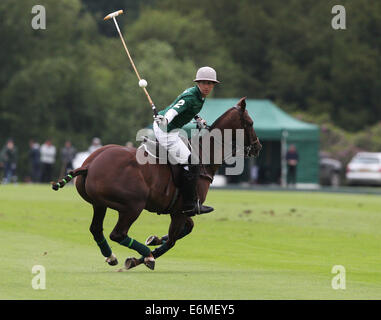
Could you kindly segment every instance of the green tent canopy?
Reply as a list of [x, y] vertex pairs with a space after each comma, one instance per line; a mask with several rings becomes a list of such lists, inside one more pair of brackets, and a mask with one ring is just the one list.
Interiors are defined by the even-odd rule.
[[[319, 178], [319, 150], [320, 130], [317, 125], [304, 122], [297, 119], [289, 115], [269, 100], [262, 100], [246, 99], [246, 108], [250, 115], [254, 121], [254, 127], [257, 134], [264, 147], [257, 161], [259, 165], [266, 166], [273, 176], [270, 180], [276, 183], [280, 181], [280, 177], [282, 170], [282, 160], [286, 148], [291, 144], [295, 145], [299, 154], [299, 159], [297, 179], [297, 183], [312, 184], [318, 184]], [[209, 125], [211, 124], [228, 109], [235, 105], [240, 99], [220, 99], [206, 99], [205, 103], [199, 115], [206, 120]], [[188, 132], [195, 127], [195, 123], [190, 123], [183, 128]], [[282, 153], [282, 145], [284, 149]]]

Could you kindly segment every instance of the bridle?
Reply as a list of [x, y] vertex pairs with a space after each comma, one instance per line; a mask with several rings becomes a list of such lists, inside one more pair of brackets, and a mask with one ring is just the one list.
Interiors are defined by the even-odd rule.
[[[249, 129], [250, 126], [248, 124], [244, 119], [243, 111], [238, 107], [236, 107], [238, 106], [234, 107], [239, 113], [240, 117], [241, 127], [244, 131], [245, 138], [249, 141], [249, 145], [245, 146], [246, 145], [241, 145], [236, 143], [236, 139], [234, 139], [234, 141], [228, 143], [231, 144], [231, 151], [227, 154], [225, 154], [224, 161], [231, 158], [235, 158], [237, 154], [237, 153], [245, 158], [247, 158], [251, 157], [251, 153], [253, 149], [255, 153], [257, 145], [260, 151], [261, 145], [258, 136], [255, 141], [251, 142], [250, 136], [247, 129]], [[213, 128], [213, 126], [206, 126], [208, 127], [204, 128], [210, 132]], [[215, 141], [221, 145], [222, 145], [226, 144], [221, 142], [217, 141]], [[254, 154], [255, 158], [257, 156]], [[201, 144], [199, 144], [201, 148]]]
[[[238, 111], [240, 116], [241, 126], [243, 128], [245, 137], [248, 142], [249, 140], [249, 145], [240, 146], [238, 147], [243, 147], [244, 153], [244, 157], [246, 158], [250, 157], [250, 152], [251, 154], [252, 149], [255, 149], [255, 145], [260, 144], [258, 137], [256, 139], [252, 144], [251, 141], [250, 136], [247, 129], [249, 128], [249, 126], [247, 122], [245, 121], [244, 116], [244, 111], [241, 109], [237, 107], [235, 107]], [[235, 144], [234, 146], [237, 148], [237, 147]]]

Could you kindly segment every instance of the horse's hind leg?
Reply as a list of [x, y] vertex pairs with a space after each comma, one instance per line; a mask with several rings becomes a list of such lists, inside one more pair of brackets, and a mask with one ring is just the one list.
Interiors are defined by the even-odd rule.
[[116, 258], [106, 240], [103, 233], [103, 223], [107, 208], [106, 207], [93, 205], [93, 217], [92, 222], [90, 226], [90, 231], [92, 234], [95, 241], [99, 247], [102, 254], [106, 259], [109, 265], [117, 265], [118, 263]]

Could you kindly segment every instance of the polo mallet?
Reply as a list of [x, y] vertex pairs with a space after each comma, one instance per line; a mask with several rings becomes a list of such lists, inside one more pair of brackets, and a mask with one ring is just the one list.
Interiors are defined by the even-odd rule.
[[125, 50], [134, 70], [139, 80], [139, 85], [143, 90], [152, 108], [153, 113], [155, 117], [158, 115], [156, 108], [147, 90], [146, 91], [147, 81], [143, 79], [142, 80], [133, 61], [130, 54], [123, 37], [117, 22], [116, 17], [121, 14], [123, 14], [123, 10], [118, 10], [118, 11], [108, 14], [105, 18], [104, 16], [104, 20], [108, 20], [112, 18], [114, 22]]

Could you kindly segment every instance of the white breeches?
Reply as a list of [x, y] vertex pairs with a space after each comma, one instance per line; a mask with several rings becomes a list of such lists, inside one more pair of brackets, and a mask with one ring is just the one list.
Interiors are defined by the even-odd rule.
[[180, 164], [184, 164], [188, 163], [188, 158], [191, 153], [190, 151], [179, 135], [179, 132], [173, 131], [169, 132], [169, 133], [162, 131], [159, 127], [155, 121], [153, 124], [153, 130], [156, 137], [161, 146], [162, 146], [167, 150], [171, 157], [172, 157]]

